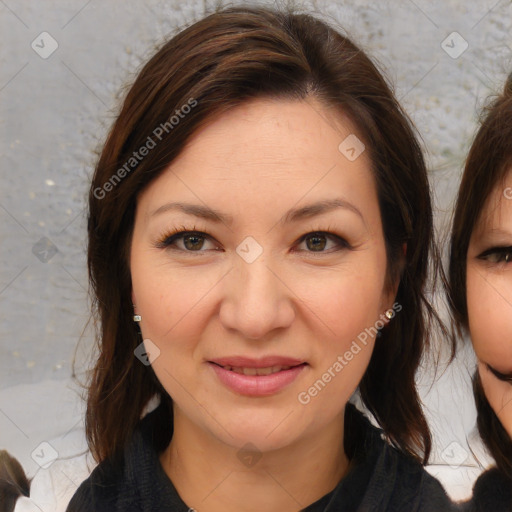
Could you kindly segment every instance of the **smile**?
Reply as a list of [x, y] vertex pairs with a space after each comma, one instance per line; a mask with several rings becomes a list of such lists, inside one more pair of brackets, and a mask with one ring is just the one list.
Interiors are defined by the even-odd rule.
[[290, 369], [290, 366], [274, 366], [261, 368], [247, 367], [240, 367], [222, 366], [226, 370], [245, 375], [250, 375], [255, 376], [253, 375], [261, 376], [273, 374], [282, 371]]
[[283, 390], [293, 382], [309, 364], [296, 360], [278, 361], [274, 359], [267, 362], [236, 358], [236, 360], [231, 359], [229, 364], [225, 364], [229, 361], [216, 360], [218, 361], [208, 361], [208, 365], [212, 368], [214, 374], [217, 381], [230, 390], [241, 395], [257, 397], [273, 395]]

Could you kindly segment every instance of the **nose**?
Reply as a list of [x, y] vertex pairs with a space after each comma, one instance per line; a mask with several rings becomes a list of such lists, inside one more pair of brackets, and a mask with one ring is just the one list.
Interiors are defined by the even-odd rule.
[[226, 329], [238, 331], [240, 337], [253, 340], [260, 340], [276, 329], [290, 327], [295, 317], [295, 310], [293, 306], [293, 292], [289, 289], [283, 275], [267, 265], [266, 260], [262, 255], [254, 262], [248, 263], [241, 258], [235, 262], [235, 267], [226, 277], [224, 294], [219, 314], [221, 322]]

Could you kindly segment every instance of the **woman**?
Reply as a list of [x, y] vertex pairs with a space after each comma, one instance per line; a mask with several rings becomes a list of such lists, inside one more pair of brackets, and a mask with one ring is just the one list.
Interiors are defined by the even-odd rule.
[[472, 502], [464, 504], [465, 510], [512, 511], [512, 74], [506, 83], [504, 91], [490, 106], [469, 152], [457, 200], [452, 231], [449, 274], [450, 279], [450, 302], [459, 336], [469, 332], [478, 362], [478, 367], [472, 379], [477, 410], [478, 430], [486, 447], [496, 462], [496, 466], [481, 475], [475, 484]]
[[[130, 90], [97, 164], [89, 198], [88, 265], [100, 329], [98, 358], [89, 389], [86, 428], [91, 451], [100, 464], [78, 490], [67, 510], [327, 511], [448, 510], [451, 504], [439, 483], [423, 469], [432, 445], [413, 379], [428, 339], [428, 320], [436, 318], [423, 292], [432, 245], [432, 216], [425, 164], [412, 128], [376, 67], [355, 44], [314, 17], [259, 8], [233, 7], [208, 16], [172, 38], [147, 62]], [[379, 430], [348, 401], [356, 389], [380, 426]]]

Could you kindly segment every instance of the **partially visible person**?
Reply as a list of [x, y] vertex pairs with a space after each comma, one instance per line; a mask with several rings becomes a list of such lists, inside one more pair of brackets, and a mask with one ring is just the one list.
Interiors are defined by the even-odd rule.
[[12, 456], [5, 450], [0, 450], [0, 512], [13, 512], [15, 508], [18, 498], [22, 496], [29, 497], [30, 491], [30, 483], [21, 465], [17, 459]]
[[463, 510], [493, 512], [512, 511], [512, 74], [507, 81], [503, 92], [485, 109], [485, 115], [468, 155], [456, 203], [450, 246], [449, 281], [449, 299], [454, 319], [455, 332], [461, 337], [469, 333], [479, 364], [472, 379], [476, 405], [478, 430], [485, 446], [496, 464], [484, 472], [475, 483], [471, 500], [461, 505]]

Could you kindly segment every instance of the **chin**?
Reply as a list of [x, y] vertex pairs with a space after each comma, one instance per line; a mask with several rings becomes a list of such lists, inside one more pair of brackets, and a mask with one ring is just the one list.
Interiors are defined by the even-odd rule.
[[245, 449], [249, 443], [262, 452], [276, 450], [289, 445], [301, 435], [301, 424], [297, 422], [296, 414], [279, 409], [272, 411], [248, 411], [244, 414], [241, 410], [232, 415], [224, 415], [218, 420], [221, 425], [227, 425], [226, 431], [216, 423], [210, 426], [214, 428], [214, 435], [221, 441], [237, 449]]

